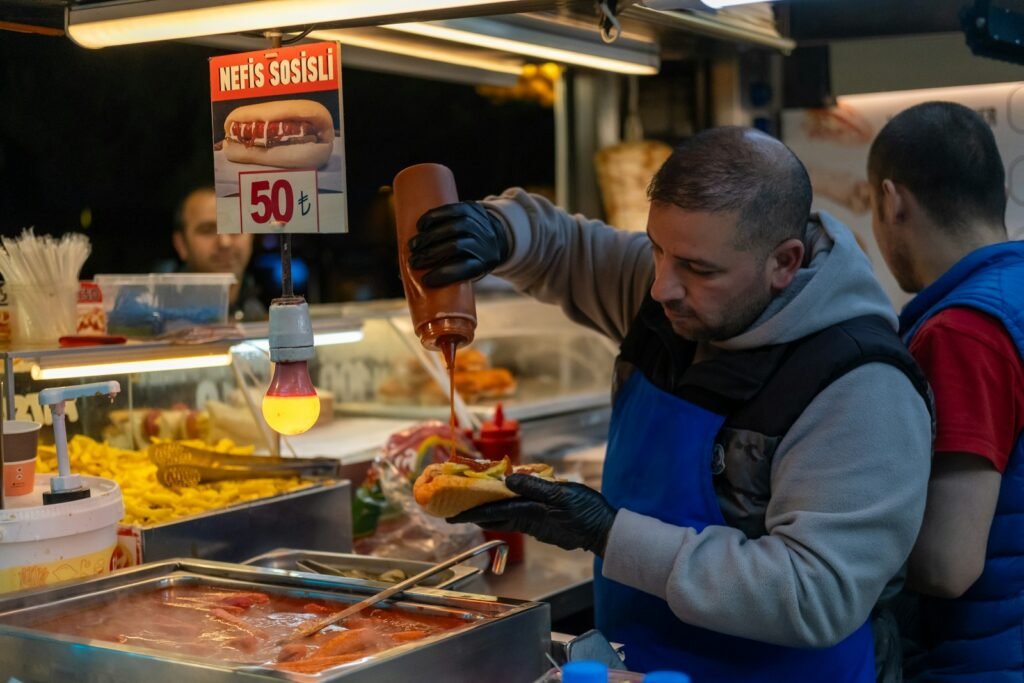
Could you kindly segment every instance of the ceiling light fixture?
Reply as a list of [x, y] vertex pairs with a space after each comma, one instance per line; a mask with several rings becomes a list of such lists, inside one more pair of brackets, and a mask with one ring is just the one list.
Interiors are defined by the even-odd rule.
[[443, 47], [416, 43], [393, 36], [379, 35], [377, 31], [358, 29], [340, 29], [338, 30], [321, 30], [310, 33], [309, 37], [316, 40], [335, 41], [347, 45], [442, 63], [519, 76], [522, 70], [522, 61], [503, 59], [479, 53], [473, 54], [468, 50], [448, 49]]
[[385, 18], [440, 10], [463, 9], [486, 5], [513, 5], [516, 0], [148, 0], [144, 2], [109, 2], [89, 4], [71, 4], [66, 14], [67, 34], [78, 44], [88, 48], [95, 48], [269, 29], [372, 18]]
[[657, 46], [652, 43], [644, 51], [603, 44], [595, 32], [593, 41], [563, 36], [547, 31], [535, 30], [487, 19], [458, 19], [442, 21], [387, 24], [380, 28], [441, 40], [522, 55], [538, 59], [629, 75], [653, 75], [658, 73], [660, 62], [657, 52]]

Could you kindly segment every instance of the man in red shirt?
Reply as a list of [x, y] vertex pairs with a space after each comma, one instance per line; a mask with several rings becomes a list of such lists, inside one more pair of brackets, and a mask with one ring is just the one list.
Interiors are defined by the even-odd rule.
[[867, 170], [872, 190], [873, 228], [883, 256], [903, 290], [918, 294], [901, 314], [901, 334], [929, 380], [935, 397], [936, 437], [923, 527], [908, 563], [908, 587], [921, 594], [920, 622], [924, 652], [906, 661], [907, 676], [934, 681], [1024, 681], [1024, 656], [1021, 645], [1024, 628], [1024, 446], [1020, 437], [1024, 426], [1024, 244], [1007, 241], [1005, 222], [1005, 173], [991, 129], [979, 115], [964, 106], [936, 101], [916, 106], [895, 116], [878, 135], [871, 148]]

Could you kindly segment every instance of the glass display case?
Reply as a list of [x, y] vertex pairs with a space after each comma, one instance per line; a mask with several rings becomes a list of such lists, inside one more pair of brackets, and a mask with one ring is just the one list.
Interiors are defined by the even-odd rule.
[[[607, 405], [615, 347], [601, 335], [568, 321], [558, 308], [520, 297], [509, 296], [478, 300], [476, 340], [457, 354], [455, 388], [466, 408], [461, 421], [476, 421], [490, 415], [500, 401], [508, 417], [523, 421]], [[440, 355], [426, 352], [417, 341], [403, 301], [373, 319], [363, 319], [363, 338], [359, 343], [327, 347], [318, 353], [319, 385], [333, 392], [338, 414], [447, 420], [448, 416], [448, 378]]]
[[[309, 371], [321, 398], [321, 418], [311, 431], [297, 437], [280, 438], [267, 427], [260, 414], [260, 401], [271, 375], [265, 324], [249, 324], [227, 337], [220, 328], [170, 339], [114, 345], [71, 348], [22, 348], [3, 351], [5, 411], [8, 416], [44, 423], [43, 442], [49, 441], [50, 412], [38, 403], [38, 392], [48, 387], [112, 379], [121, 382], [122, 392], [111, 401], [92, 400], [68, 407], [68, 431], [118, 448], [139, 450], [155, 439], [197, 439], [213, 445], [225, 439], [260, 452], [337, 457], [346, 460], [369, 459], [390, 434], [420, 420], [448, 418], [447, 376], [440, 358], [423, 350], [414, 336], [404, 300], [360, 304], [313, 306], [312, 311], [316, 354]], [[455, 376], [460, 423], [476, 425], [490, 416], [499, 401], [508, 417], [524, 422], [524, 434], [541, 425], [556, 438], [562, 417], [567, 431], [576, 432], [579, 420], [600, 430], [607, 416], [614, 345], [597, 333], [569, 322], [557, 308], [514, 295], [478, 300], [478, 336], [471, 346], [460, 351]]]

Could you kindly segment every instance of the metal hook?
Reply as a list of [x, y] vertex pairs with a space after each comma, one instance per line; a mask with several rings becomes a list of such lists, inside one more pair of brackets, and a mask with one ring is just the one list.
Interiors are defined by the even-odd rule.
[[[602, 40], [605, 44], [610, 44], [616, 41], [621, 34], [621, 24], [616, 15], [613, 9], [609, 7], [609, 0], [599, 0], [597, 7], [601, 16], [600, 21], [600, 32]], [[613, 5], [616, 0], [612, 0]]]

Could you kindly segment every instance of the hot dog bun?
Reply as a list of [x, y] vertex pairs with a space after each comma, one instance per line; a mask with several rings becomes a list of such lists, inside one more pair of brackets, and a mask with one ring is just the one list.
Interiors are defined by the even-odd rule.
[[[334, 123], [330, 113], [322, 104], [311, 100], [279, 100], [238, 107], [225, 118], [225, 137], [223, 147], [226, 158], [236, 163], [257, 164], [285, 168], [319, 168], [327, 163], [333, 150]], [[315, 129], [318, 142], [301, 142], [290, 144], [281, 144], [269, 147], [253, 145], [249, 146], [229, 138], [233, 123], [274, 122], [284, 120], [296, 120], [309, 122]]]
[[[500, 479], [483, 479], [443, 473], [444, 463], [436, 463], [427, 466], [415, 483], [413, 489], [415, 500], [428, 514], [440, 517], [451, 517], [471, 508], [487, 503], [517, 497]], [[514, 471], [518, 474], [531, 474], [553, 481], [552, 469], [549, 465], [541, 464], [515, 466]]]
[[476, 506], [517, 496], [502, 481], [491, 479], [475, 479], [462, 476], [441, 474], [441, 464], [431, 464], [424, 471], [414, 485], [414, 497], [429, 515], [441, 517], [450, 517]]
[[225, 140], [224, 149], [227, 160], [239, 163], [256, 164], [284, 168], [319, 168], [326, 164], [331, 155], [333, 145], [329, 143], [308, 143], [270, 148], [246, 147], [241, 144]]

